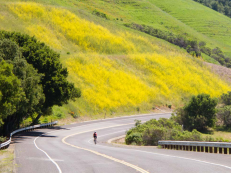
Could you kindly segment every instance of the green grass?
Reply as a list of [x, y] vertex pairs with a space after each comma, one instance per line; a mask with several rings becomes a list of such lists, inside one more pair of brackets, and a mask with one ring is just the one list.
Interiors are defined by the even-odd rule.
[[227, 131], [223, 129], [215, 128], [216, 129], [211, 129], [209, 132], [209, 134], [205, 133], [203, 133], [203, 137], [212, 138], [210, 139], [216, 140], [222, 142], [231, 142], [231, 134], [230, 130], [227, 130]]
[[202, 54], [202, 59], [207, 62], [215, 64], [220, 65], [220, 63], [214, 59], [207, 55], [203, 53]]

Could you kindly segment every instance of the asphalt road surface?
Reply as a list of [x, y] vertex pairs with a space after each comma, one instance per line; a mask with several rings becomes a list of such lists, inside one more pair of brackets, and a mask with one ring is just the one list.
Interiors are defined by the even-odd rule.
[[[50, 129], [38, 129], [34, 131], [22, 133], [14, 137], [16, 162], [17, 166], [16, 171], [18, 173], [133, 173], [137, 172], [146, 173], [218, 173], [231, 173], [231, 156], [229, 155], [201, 153], [186, 151], [182, 151], [159, 149], [156, 147], [137, 147], [108, 144], [107, 141], [112, 138], [119, 136], [124, 135], [127, 130], [134, 126], [134, 119], [142, 120], [143, 122], [154, 118], [157, 119], [163, 117], [168, 118], [172, 115], [165, 113], [167, 114], [157, 114], [125, 117], [80, 123], [65, 126], [49, 128]], [[98, 142], [95, 146], [92, 135], [95, 130], [98, 135]]]

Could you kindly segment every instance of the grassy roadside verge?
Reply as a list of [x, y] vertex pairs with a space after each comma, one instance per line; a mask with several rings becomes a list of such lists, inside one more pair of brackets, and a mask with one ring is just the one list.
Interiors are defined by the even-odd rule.
[[[174, 110], [175, 109], [169, 109], [169, 108], [165, 106], [157, 107], [154, 109], [145, 110], [135, 109], [133, 111], [129, 110], [124, 111], [112, 112], [107, 112], [96, 114], [79, 114], [78, 109], [70, 108], [67, 105], [62, 107], [54, 106], [52, 115], [46, 116], [42, 116], [39, 121], [40, 124], [51, 122], [57, 120], [59, 126], [63, 125], [67, 125], [73, 123], [77, 123], [85, 121], [97, 120], [111, 118], [121, 117], [126, 116], [137, 115], [146, 114], [157, 113], [170, 112]], [[32, 123], [32, 120], [30, 116], [29, 118], [25, 119], [21, 125], [21, 128], [28, 126]]]
[[211, 134], [202, 133], [202, 136], [205, 137], [210, 137], [212, 139], [220, 139], [220, 141], [225, 142], [231, 142], [231, 133], [230, 129], [227, 130], [221, 127], [216, 127], [218, 128], [211, 129], [209, 133]]
[[14, 167], [14, 145], [10, 145], [10, 147], [8, 149], [4, 150], [0, 150], [0, 172], [3, 173], [11, 173], [15, 172]]

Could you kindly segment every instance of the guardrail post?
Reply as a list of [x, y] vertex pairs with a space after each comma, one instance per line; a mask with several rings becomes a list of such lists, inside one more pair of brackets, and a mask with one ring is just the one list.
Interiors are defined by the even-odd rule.
[[224, 154], [227, 154], [227, 148], [224, 148]]
[[196, 151], [196, 146], [193, 146], [193, 151], [197, 152]]
[[205, 152], [208, 153], [208, 147], [206, 145], [205, 150]]
[[185, 146], [185, 150], [188, 151], [189, 151], [189, 146]]
[[201, 146], [201, 152], [205, 152], [204, 147], [205, 146]]
[[[161, 147], [167, 149], [182, 150], [186, 151], [203, 152], [208, 153], [225, 154], [230, 154], [231, 156], [231, 143], [225, 142], [201, 142], [193, 141], [195, 142], [183, 141], [158, 141], [159, 145], [161, 145]], [[25, 130], [23, 129], [22, 129], [20, 130]], [[13, 133], [12, 133], [10, 134], [15, 134]]]
[[213, 147], [209, 147], [209, 153], [213, 153]]
[[223, 148], [219, 147], [219, 154], [223, 154]]
[[192, 150], [193, 152], [193, 147], [192, 146], [189, 147], [191, 152]]

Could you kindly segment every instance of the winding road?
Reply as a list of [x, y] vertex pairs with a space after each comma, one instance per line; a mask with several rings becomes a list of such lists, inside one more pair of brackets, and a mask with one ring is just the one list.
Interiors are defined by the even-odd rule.
[[[17, 165], [16, 170], [17, 173], [135, 173], [133, 172], [147, 173], [216, 173], [220, 172], [225, 173], [231, 172], [231, 156], [229, 155], [202, 153], [182, 151], [159, 149], [156, 147], [143, 147], [116, 145], [106, 143], [110, 139], [119, 136], [124, 135], [127, 130], [134, 126], [134, 119], [142, 120], [144, 122], [154, 118], [157, 119], [163, 117], [168, 118], [171, 116], [168, 112], [163, 114], [152, 114], [124, 117], [79, 123], [58, 127], [54, 127], [46, 129], [38, 129], [34, 131], [22, 133], [14, 137], [15, 149], [15, 160]], [[98, 135], [98, 142], [96, 146], [93, 142], [92, 134], [95, 130]]]

